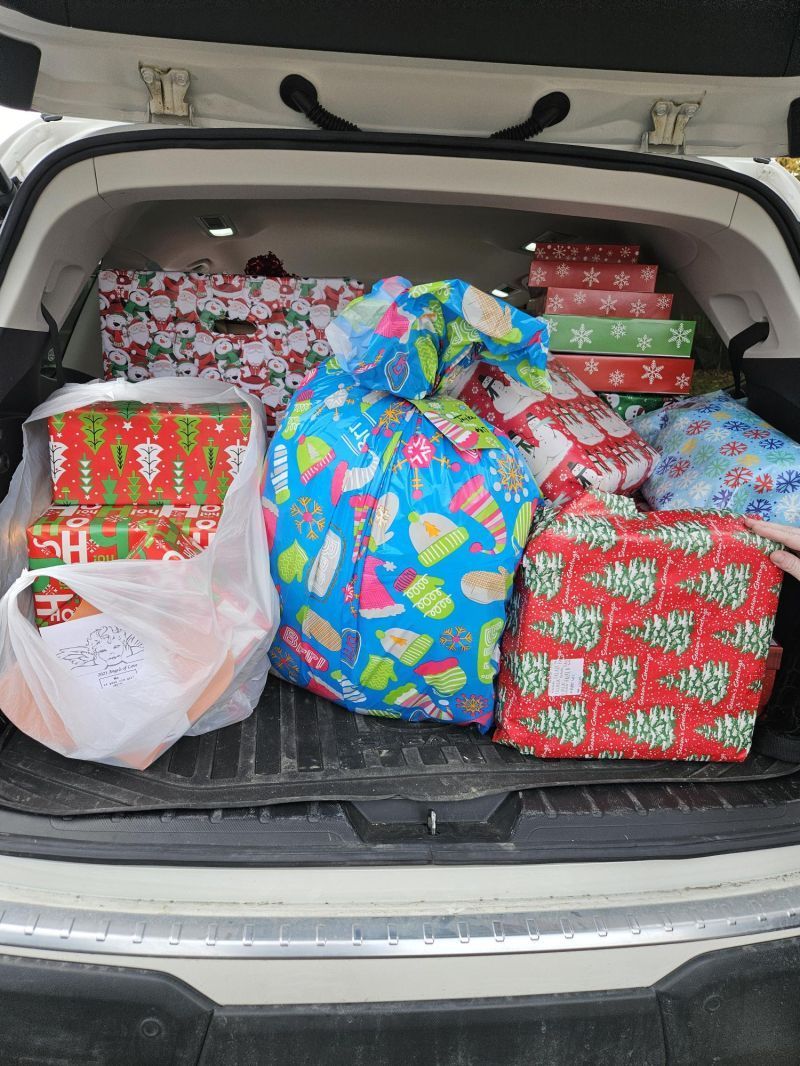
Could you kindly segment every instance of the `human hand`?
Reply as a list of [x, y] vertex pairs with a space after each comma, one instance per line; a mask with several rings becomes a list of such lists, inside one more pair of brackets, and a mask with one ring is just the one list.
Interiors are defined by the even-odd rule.
[[796, 579], [800, 580], [800, 559], [797, 554], [800, 549], [800, 528], [774, 522], [770, 522], [745, 516], [744, 521], [753, 532], [774, 541], [783, 546], [770, 554], [770, 559], [781, 569]]

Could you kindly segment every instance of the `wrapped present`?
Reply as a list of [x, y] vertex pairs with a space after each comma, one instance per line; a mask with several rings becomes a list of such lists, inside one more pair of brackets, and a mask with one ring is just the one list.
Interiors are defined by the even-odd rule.
[[540, 757], [589, 757], [739, 761], [747, 756], [762, 690], [782, 575], [768, 555], [775, 544], [751, 533], [741, 518], [724, 512], [681, 511], [643, 514], [626, 498], [588, 493], [559, 509], [545, 508], [530, 539], [517, 580], [502, 650], [495, 740]]
[[750, 513], [764, 519], [795, 523], [800, 519], [800, 445], [776, 430], [722, 390], [683, 401], [670, 408], [644, 415], [637, 419], [637, 431], [662, 453], [662, 458], [643, 488], [644, 494], [655, 510], [689, 506], [725, 508], [740, 514]]
[[690, 356], [696, 323], [684, 320], [620, 319], [574, 315], [546, 316], [550, 331], [551, 350], [558, 352], [614, 354], [620, 355], [673, 357]]
[[640, 415], [670, 406], [676, 402], [674, 398], [668, 395], [646, 394], [614, 393], [602, 392], [600, 397], [622, 418], [627, 422], [632, 421]]
[[767, 707], [773, 693], [778, 671], [782, 663], [783, 647], [772, 639], [765, 664], [765, 675], [763, 685], [759, 693], [758, 709], [760, 713]]
[[637, 263], [640, 255], [640, 246], [633, 244], [609, 244], [562, 242], [540, 242], [536, 241], [535, 259], [539, 261], [575, 261], [613, 263]]
[[658, 394], [688, 394], [691, 385], [695, 363], [692, 358], [604, 355], [565, 353], [558, 353], [559, 362], [568, 368], [594, 391], [621, 390]]
[[417, 721], [446, 720], [487, 730], [492, 722], [497, 655], [513, 576], [526, 540], [539, 492], [518, 450], [460, 401], [440, 391], [446, 369], [474, 357], [482, 345], [484, 360], [501, 363], [508, 372], [547, 389], [545, 324], [459, 280], [412, 286], [403, 278], [389, 278], [342, 312], [327, 332], [336, 357], [315, 370], [293, 400], [269, 450], [263, 503], [274, 577], [280, 595], [281, 627], [270, 654], [273, 671], [358, 713]]
[[233, 275], [104, 270], [99, 274], [99, 283], [105, 375], [135, 381], [154, 376], [186, 375], [228, 381], [264, 402], [269, 431], [279, 422], [288, 401], [307, 371], [330, 354], [324, 331], [334, 315], [364, 291], [360, 283], [344, 279], [277, 278]]
[[454, 393], [490, 424], [508, 434], [520, 448], [542, 493], [551, 500], [565, 500], [581, 494], [587, 486], [631, 495], [650, 474], [658, 461], [658, 453], [647, 444], [598, 397], [557, 359], [551, 358], [548, 367], [552, 392], [546, 395], [511, 379], [499, 367], [481, 363], [469, 368], [452, 386]]
[[669, 319], [673, 298], [672, 294], [626, 292], [591, 289], [551, 287], [546, 290], [543, 313], [550, 315], [602, 316], [618, 319], [638, 318], [653, 319]]
[[571, 288], [594, 289], [635, 292], [654, 292], [658, 270], [657, 265], [637, 264], [620, 264], [581, 262], [552, 262], [533, 260], [529, 275], [529, 287], [536, 288], [555, 286]]
[[240, 464], [249, 437], [251, 414], [246, 403], [193, 405], [147, 404], [129, 401], [101, 402], [52, 415], [48, 420], [50, 461], [54, 503], [62, 505], [158, 505], [166, 502], [184, 505], [221, 504]]
[[[81, 506], [51, 507], [27, 529], [29, 568], [33, 570], [60, 564], [97, 562], [121, 559], [175, 559], [192, 557], [209, 544], [218, 526], [222, 511], [219, 505], [183, 507]], [[33, 584], [34, 611], [37, 625], [44, 626], [66, 621], [72, 618], [82, 599], [62, 583], [52, 577], [40, 577]]]

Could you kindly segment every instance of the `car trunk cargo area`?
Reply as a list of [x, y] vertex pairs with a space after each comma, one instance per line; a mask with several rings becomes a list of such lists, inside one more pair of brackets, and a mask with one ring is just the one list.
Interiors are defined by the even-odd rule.
[[[759, 247], [749, 220], [733, 226], [734, 212], [750, 210], [720, 172], [722, 208], [709, 195], [710, 178], [670, 202], [656, 202], [645, 178], [634, 195], [635, 176], [582, 168], [583, 209], [577, 187], [560, 189], [555, 175], [501, 202], [501, 190], [453, 194], [418, 190], [406, 202], [383, 189], [361, 198], [351, 188], [330, 199], [319, 194], [256, 195], [248, 184], [256, 171], [243, 175], [241, 191], [210, 195], [219, 178], [207, 171], [200, 194], [188, 172], [166, 195], [154, 195], [158, 167], [139, 189], [135, 158], [121, 181], [124, 155], [111, 157], [105, 176], [97, 169], [103, 201], [82, 247], [79, 229], [86, 212], [54, 221], [59, 252], [51, 271], [39, 266], [46, 303], [62, 322], [72, 308], [65, 367], [74, 380], [100, 373], [101, 359], [96, 287], [89, 280], [100, 257], [104, 267], [240, 273], [248, 257], [274, 248], [291, 271], [310, 276], [353, 276], [369, 283], [382, 275], [404, 273], [416, 281], [461, 275], [485, 290], [507, 287], [510, 301], [523, 307], [528, 297], [523, 281], [530, 259], [523, 246], [536, 239], [634, 241], [643, 245], [643, 260], [660, 262], [680, 314], [702, 323], [696, 353], [710, 390], [729, 381], [722, 336], [729, 338], [764, 313], [774, 323], [765, 363], [780, 363], [799, 303], [791, 304], [798, 280], [776, 228], [768, 234], [773, 244]], [[120, 827], [163, 834], [168, 811], [174, 840], [199, 826], [173, 812], [196, 812], [205, 838], [227, 826], [238, 833], [238, 818], [291, 831], [311, 817], [328, 846], [346, 830], [363, 843], [411, 843], [443, 826], [461, 826], [461, 842], [503, 843], [529, 815], [545, 822], [559, 819], [557, 794], [590, 824], [620, 804], [626, 809], [626, 838], [636, 840], [635, 823], [648, 834], [661, 805], [686, 815], [713, 810], [718, 841], [720, 821], [740, 809], [763, 812], [791, 799], [799, 765], [754, 752], [741, 764], [567, 760], [538, 760], [494, 744], [474, 730], [447, 725], [414, 725], [354, 715], [285, 682], [270, 679], [255, 713], [246, 721], [209, 734], [180, 740], [144, 772], [61, 758], [7, 724], [0, 738], [0, 808], [42, 818], [42, 835], [122, 840]], [[800, 647], [791, 621], [797, 601], [790, 589], [775, 633], [786, 649], [769, 710], [770, 718], [791, 730], [800, 700]], [[0, 319], [22, 333], [32, 328], [35, 308], [18, 285], [11, 285]], [[212, 214], [231, 221], [236, 237], [216, 242], [197, 221]], [[783, 415], [782, 431], [791, 432], [792, 401], [783, 407], [768, 384], [765, 417]], [[795, 381], [800, 373], [795, 359], [783, 361]], [[764, 258], [775, 260], [774, 275], [764, 274]], [[209, 152], [209, 171], [226, 167]], [[340, 161], [328, 156], [330, 183]], [[269, 179], [277, 186], [287, 179], [279, 173]], [[763, 286], [777, 278], [771, 295]], [[70, 233], [76, 262], [70, 264]], [[232, 165], [225, 179], [234, 186]]]

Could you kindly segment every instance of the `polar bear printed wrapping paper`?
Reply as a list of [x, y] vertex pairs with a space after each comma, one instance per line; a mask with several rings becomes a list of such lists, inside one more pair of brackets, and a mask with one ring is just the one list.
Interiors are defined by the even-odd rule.
[[654, 470], [659, 454], [556, 358], [548, 362], [552, 392], [548, 395], [512, 380], [498, 367], [482, 362], [470, 368], [468, 372], [452, 382], [450, 390], [493, 426], [508, 434], [521, 450], [542, 493], [551, 500], [562, 502], [580, 495], [587, 487], [627, 495], [633, 494]]

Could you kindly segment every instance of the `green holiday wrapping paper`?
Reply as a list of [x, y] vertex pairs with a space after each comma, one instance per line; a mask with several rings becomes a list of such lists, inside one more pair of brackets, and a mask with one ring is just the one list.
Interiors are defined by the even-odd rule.
[[550, 328], [550, 349], [555, 352], [595, 353], [627, 355], [651, 355], [689, 357], [691, 353], [696, 323], [686, 320], [623, 319], [602, 317], [571, 315], [551, 315], [544, 317]]

